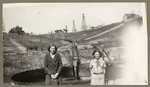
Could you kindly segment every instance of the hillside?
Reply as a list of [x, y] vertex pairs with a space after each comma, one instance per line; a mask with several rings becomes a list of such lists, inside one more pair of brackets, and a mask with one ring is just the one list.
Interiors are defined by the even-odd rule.
[[[32, 46], [47, 46], [45, 47], [49, 46], [50, 43], [54, 43], [54, 35], [46, 34], [42, 34], [44, 35], [26, 35], [22, 36], [16, 35], [14, 36], [10, 35], [10, 37], [16, 39], [16, 41], [25, 46], [25, 47]], [[93, 36], [106, 31], [110, 29], [119, 25], [120, 24], [122, 23], [112, 23], [114, 24], [107, 25], [102, 27], [98, 29], [94, 29], [90, 30], [81, 31], [74, 33], [67, 33], [66, 35], [66, 39], [72, 40], [73, 38], [77, 43], [86, 43], [88, 41], [86, 40], [86, 42], [85, 41], [85, 39]], [[63, 44], [60, 43], [64, 43], [60, 40], [62, 39], [57, 39], [56, 37], [55, 41], [58, 46], [59, 47], [63, 45]], [[91, 40], [87, 40], [89, 41]]]
[[[22, 36], [16, 35], [7, 35], [3, 37], [3, 50], [4, 74], [4, 82], [6, 83], [10, 83], [11, 81], [11, 76], [12, 76], [17, 73], [24, 71], [26, 71], [36, 69], [43, 68], [43, 62], [45, 54], [46, 54], [47, 48], [50, 44], [50, 43], [54, 43], [54, 41], [58, 48], [58, 50], [62, 58], [63, 64], [65, 66], [70, 66], [70, 62], [72, 57], [72, 50], [71, 52], [72, 45], [71, 43], [66, 41], [62, 39], [56, 39], [54, 40], [53, 35], [43, 34], [45, 35], [26, 35]], [[101, 49], [101, 48], [105, 50], [109, 55], [110, 56], [115, 58], [118, 59], [122, 58], [122, 49], [124, 49], [123, 45], [122, 44], [122, 37], [127, 29], [126, 27], [133, 25], [140, 26], [142, 23], [142, 18], [139, 18], [125, 22], [115, 23], [108, 25], [102, 27], [98, 29], [88, 30], [78, 32], [74, 33], [69, 33], [66, 35], [66, 39], [76, 41], [76, 44], [79, 50], [79, 57], [81, 61], [81, 64], [84, 64], [83, 68], [86, 69], [88, 68], [88, 65], [87, 65], [91, 59], [92, 58], [93, 58], [92, 54], [94, 47], [95, 46], [96, 46]], [[16, 44], [12, 43], [11, 39], [15, 40], [19, 44], [18, 46], [23, 46], [27, 48], [30, 47], [34, 46], [38, 46], [38, 51], [32, 50], [25, 53], [22, 53], [20, 49], [19, 49]], [[117, 64], [116, 62], [112, 62], [113, 64]], [[40, 49], [43, 47], [43, 50]], [[106, 56], [105, 54], [104, 57]]]
[[[126, 26], [129, 26], [132, 22], [132, 25], [136, 23], [137, 20], [139, 24], [140, 22], [141, 24], [142, 18], [136, 18], [138, 19], [131, 20], [124, 23], [124, 22], [113, 23], [102, 27], [101, 28], [88, 30], [83, 31], [79, 31], [75, 33], [67, 33], [66, 35], [66, 39], [69, 40], [74, 40], [76, 43], [78, 47], [80, 54], [81, 52], [80, 56], [88, 58], [92, 56], [88, 54], [91, 54], [93, 46], [96, 46], [101, 49], [102, 48], [112, 53], [117, 50], [119, 52], [114, 54], [120, 55], [121, 55], [122, 43], [122, 37], [123, 33], [126, 28]], [[62, 40], [63, 39], [57, 38], [54, 39], [55, 34], [44, 34], [42, 35], [35, 35], [17, 36], [11, 38], [13, 38], [19, 43], [28, 48], [28, 47], [37, 46], [39, 51], [41, 50], [46, 51], [48, 46], [53, 43], [57, 45], [57, 46], [61, 52], [70, 51], [71, 53], [71, 46], [72, 46], [70, 42]], [[72, 55], [73, 54], [69, 54], [71, 57]], [[85, 52], [90, 51], [87, 53]], [[67, 55], [67, 54], [63, 54], [66, 55]], [[87, 50], [88, 49], [90, 50]]]
[[[122, 52], [124, 48], [123, 44], [123, 40], [121, 39], [125, 38], [123, 36], [126, 31], [128, 26], [138, 26], [142, 25], [142, 18], [140, 17], [141, 18], [136, 18], [136, 19], [125, 22], [116, 23], [108, 25], [98, 29], [93, 30], [89, 30], [73, 33], [69, 33], [67, 37], [67, 39], [73, 40], [71, 39], [74, 39], [75, 40], [79, 50], [80, 55], [80, 59], [81, 58], [91, 59], [92, 57], [91, 53], [92, 53], [94, 45], [95, 46], [96, 46], [101, 49], [105, 49], [106, 52], [110, 53], [110, 55], [116, 58], [121, 58]], [[64, 51], [72, 48], [68, 45], [66, 45], [59, 48], [60, 51]]]

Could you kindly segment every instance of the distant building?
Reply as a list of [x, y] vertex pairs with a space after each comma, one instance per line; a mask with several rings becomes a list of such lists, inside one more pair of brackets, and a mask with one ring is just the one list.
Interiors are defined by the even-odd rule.
[[99, 25], [95, 27], [93, 26], [91, 26], [90, 29], [98, 29], [102, 27], [103, 27], [103, 25]]
[[59, 29], [60, 30], [55, 30], [55, 38], [60, 39], [65, 39], [66, 37], [65, 32], [63, 30]]
[[103, 27], [103, 25], [98, 25], [97, 28], [99, 28]]
[[94, 26], [92, 26], [88, 29], [94, 29]]
[[123, 16], [123, 20], [122, 21], [124, 22], [129, 21], [136, 18], [139, 18], [140, 16], [136, 14], [132, 13], [128, 14], [126, 14]]

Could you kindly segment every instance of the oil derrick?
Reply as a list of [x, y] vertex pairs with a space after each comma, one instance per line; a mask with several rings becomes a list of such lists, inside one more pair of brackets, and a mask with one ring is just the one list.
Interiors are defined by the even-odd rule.
[[86, 30], [87, 29], [86, 22], [84, 14], [83, 13], [82, 20], [82, 25], [81, 30]]
[[68, 29], [66, 24], [66, 31]]
[[75, 33], [77, 31], [75, 25], [75, 21], [73, 19], [73, 27], [72, 32]]

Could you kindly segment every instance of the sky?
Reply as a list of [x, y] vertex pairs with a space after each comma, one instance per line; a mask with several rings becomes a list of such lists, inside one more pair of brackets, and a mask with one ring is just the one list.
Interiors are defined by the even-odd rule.
[[75, 22], [75, 26], [78, 31], [81, 30], [82, 22], [82, 14], [85, 14], [85, 17], [87, 26], [97, 26], [102, 24], [106, 24], [105, 25], [121, 21], [124, 14], [128, 13], [132, 13], [134, 9], [134, 13], [141, 15], [142, 13], [142, 6], [146, 5], [145, 4], [140, 2], [138, 3], [139, 2], [135, 3], [136, 2], [132, 3], [15, 3], [3, 4], [3, 19], [5, 27], [6, 32], [7, 32], [12, 28], [18, 26], [22, 27], [24, 31], [29, 33], [33, 32], [35, 34], [43, 34], [60, 29], [64, 29], [66, 26], [67, 25], [69, 33], [70, 31], [71, 33], [73, 26], [73, 19]]

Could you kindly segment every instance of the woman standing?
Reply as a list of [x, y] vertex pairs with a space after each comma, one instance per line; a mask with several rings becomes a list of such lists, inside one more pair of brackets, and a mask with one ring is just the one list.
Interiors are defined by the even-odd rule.
[[91, 85], [104, 85], [105, 83], [105, 79], [104, 78], [105, 74], [104, 76], [105, 72], [105, 68], [106, 66], [105, 62], [102, 57], [102, 52], [101, 54], [100, 50], [95, 50], [93, 53], [94, 59], [91, 60], [90, 64], [89, 68], [90, 66], [91, 74]]
[[48, 85], [61, 85], [62, 83], [61, 73], [62, 67], [62, 61], [60, 56], [57, 52], [57, 47], [55, 45], [51, 45], [48, 49], [49, 53], [47, 54], [46, 54], [44, 62], [44, 68], [46, 73], [45, 84]]

